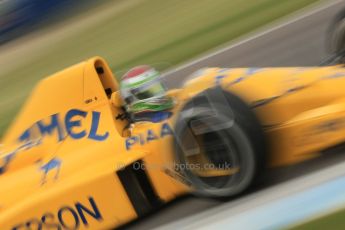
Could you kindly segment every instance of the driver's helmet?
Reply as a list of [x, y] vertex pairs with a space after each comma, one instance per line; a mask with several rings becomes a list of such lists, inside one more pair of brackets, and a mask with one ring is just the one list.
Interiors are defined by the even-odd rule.
[[155, 112], [167, 110], [173, 107], [174, 103], [172, 98], [166, 95], [166, 90], [160, 80], [160, 73], [153, 68], [147, 65], [141, 65], [143, 66], [138, 66], [131, 69], [126, 74], [122, 76], [120, 87], [121, 87], [121, 95], [125, 102], [127, 111], [131, 113], [136, 114], [150, 112]]

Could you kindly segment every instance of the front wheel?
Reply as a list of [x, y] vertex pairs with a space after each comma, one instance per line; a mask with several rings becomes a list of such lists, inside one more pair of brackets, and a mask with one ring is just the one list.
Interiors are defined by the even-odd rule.
[[246, 190], [253, 182], [264, 168], [265, 156], [265, 142], [263, 133], [260, 125], [255, 115], [251, 110], [241, 99], [230, 93], [224, 91], [220, 88], [215, 88], [206, 91], [194, 98], [184, 106], [177, 121], [175, 129], [176, 139], [175, 147], [176, 149], [177, 163], [181, 165], [180, 170], [191, 185], [196, 194], [203, 196], [220, 198], [234, 196], [239, 194]]

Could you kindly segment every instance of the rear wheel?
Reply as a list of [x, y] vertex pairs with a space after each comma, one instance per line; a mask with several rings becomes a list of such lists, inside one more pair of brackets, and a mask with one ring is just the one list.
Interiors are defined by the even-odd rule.
[[248, 106], [240, 99], [234, 95], [224, 91], [220, 88], [217, 88], [208, 90], [194, 98], [185, 105], [177, 121], [175, 129], [176, 137], [176, 149], [177, 161], [180, 170], [192, 186], [196, 194], [211, 197], [230, 197], [241, 193], [248, 188], [264, 168], [265, 156], [265, 142], [263, 133], [259, 122], [254, 114]]

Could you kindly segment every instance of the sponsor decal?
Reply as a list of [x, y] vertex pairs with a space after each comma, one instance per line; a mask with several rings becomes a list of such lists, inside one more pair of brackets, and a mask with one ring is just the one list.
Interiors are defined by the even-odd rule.
[[[249, 68], [245, 70], [245, 73], [228, 83], [227, 82], [226, 88], [232, 86], [241, 82], [251, 77], [257, 73], [267, 70], [263, 68]], [[217, 74], [214, 78], [215, 82], [215, 85], [220, 85], [222, 82], [222, 80], [227, 78], [231, 76], [231, 73], [232, 69], [224, 68], [217, 71], [218, 75]]]
[[220, 85], [221, 84], [221, 80], [226, 77], [223, 75], [219, 75], [215, 77], [215, 83], [216, 85]]
[[329, 120], [321, 123], [314, 127], [315, 132], [321, 133], [328, 132], [332, 132], [337, 131], [345, 127], [345, 120], [341, 118], [339, 119]]
[[30, 140], [25, 142], [18, 147], [14, 150], [13, 151], [3, 155], [4, 156], [0, 158], [0, 174], [3, 174], [6, 170], [6, 169], [10, 162], [14, 159], [16, 155], [23, 151], [25, 151], [30, 149], [36, 146], [41, 145], [42, 142], [41, 139], [37, 139], [35, 140]]
[[149, 129], [145, 132], [147, 133], [143, 133], [127, 138], [125, 142], [126, 148], [128, 150], [130, 150], [133, 146], [138, 145], [144, 145], [148, 143], [156, 140], [161, 139], [167, 136], [171, 136], [173, 135], [173, 131], [169, 124], [167, 123], [163, 123], [162, 125], [159, 133], [155, 133], [153, 130]]
[[[57, 141], [59, 142], [63, 140], [66, 133], [73, 139], [79, 139], [86, 138], [97, 141], [104, 141], [109, 137], [109, 132], [100, 133], [98, 129], [100, 121], [101, 113], [96, 111], [89, 112], [76, 109], [73, 109], [68, 111], [63, 119], [63, 123], [61, 123], [60, 114], [56, 114], [52, 115], [46, 119], [36, 122], [31, 128], [27, 130], [19, 137], [19, 141], [27, 141], [31, 139], [32, 135], [34, 129], [37, 129], [42, 137], [46, 136], [50, 136], [57, 132]], [[91, 123], [88, 130], [80, 130], [81, 123], [87, 116], [91, 116]]]
[[309, 144], [320, 143], [324, 142], [324, 140], [328, 140], [334, 137], [330, 136], [335, 133], [339, 133], [344, 131], [345, 127], [345, 119], [341, 118], [337, 119], [335, 119], [324, 121], [315, 125], [308, 127], [301, 131], [295, 142], [296, 146], [300, 146]]
[[226, 85], [226, 87], [229, 87], [239, 83], [249, 78], [257, 73], [264, 71], [266, 70], [262, 68], [248, 68], [245, 73], [241, 76], [235, 79]]
[[54, 171], [55, 171], [54, 179], [57, 180], [60, 172], [60, 170], [62, 163], [62, 161], [57, 158], [53, 158], [47, 163], [40, 166], [40, 169], [43, 173], [42, 182], [41, 180], [41, 185], [45, 184], [47, 181], [47, 179], [46, 179], [49, 172]]
[[17, 224], [10, 229], [14, 230], [26, 230], [33, 229], [37, 230], [46, 229], [54, 229], [58, 230], [69, 229], [77, 230], [79, 229], [88, 227], [90, 220], [95, 220], [101, 222], [103, 219], [102, 215], [93, 197], [88, 197], [88, 204], [84, 204], [80, 202], [76, 202], [73, 206], [64, 206], [60, 208], [55, 212], [46, 212], [41, 216], [36, 218], [32, 218], [22, 223]]
[[[4, 154], [2, 158], [0, 158], [0, 174], [4, 173], [10, 162], [15, 158], [17, 154], [24, 151], [40, 145], [43, 143], [44, 137], [57, 134], [57, 142], [61, 142], [65, 138], [66, 134], [75, 140], [85, 138], [96, 141], [105, 141], [109, 136], [109, 132], [100, 132], [99, 128], [101, 113], [96, 111], [89, 112], [76, 109], [71, 109], [66, 114], [62, 120], [60, 114], [54, 114], [47, 118], [39, 121], [34, 124], [30, 128], [23, 132], [18, 139], [20, 143], [20, 146], [11, 152]], [[59, 166], [57, 159], [53, 159], [52, 162], [42, 166], [41, 170], [48, 173], [50, 171], [50, 167], [54, 168]], [[91, 116], [91, 124], [86, 127], [91, 127], [88, 129], [81, 129], [81, 123], [87, 116]], [[37, 131], [40, 138], [33, 139], [37, 136]]]
[[287, 89], [286, 91], [279, 95], [274, 96], [258, 100], [253, 102], [251, 106], [251, 107], [255, 109], [256, 108], [264, 106], [269, 104], [279, 99], [297, 92], [304, 89], [309, 86], [295, 86], [297, 87]]
[[218, 74], [215, 78], [215, 83], [216, 85], [220, 85], [222, 80], [223, 79], [227, 77], [229, 77], [229, 72], [232, 70], [227, 68], [223, 68], [219, 70], [218, 69], [219, 76]]

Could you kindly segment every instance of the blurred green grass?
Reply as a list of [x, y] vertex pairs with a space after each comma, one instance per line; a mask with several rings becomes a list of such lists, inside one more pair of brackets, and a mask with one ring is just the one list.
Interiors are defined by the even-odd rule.
[[311, 221], [297, 226], [290, 229], [291, 230], [323, 230], [327, 229], [338, 230], [343, 230], [345, 225], [345, 217], [344, 219], [345, 214], [345, 210], [341, 210], [336, 212], [325, 216]]
[[147, 64], [158, 65], [163, 70], [193, 57], [221, 44], [229, 41], [254, 29], [316, 1], [317, 0], [286, 0], [282, 1], [272, 0], [191, 0], [186, 1], [176, 0], [163, 1], [159, 0], [112, 0], [107, 3], [111, 7], [131, 1], [132, 5], [118, 12], [96, 25], [91, 25], [87, 28], [52, 45], [49, 50], [39, 50], [31, 57], [17, 57], [27, 59], [26, 63], [5, 74], [0, 74], [0, 83], [1, 87], [0, 94], [0, 137], [5, 129], [12, 120], [36, 82], [46, 76], [89, 57], [99, 55], [105, 58], [110, 64], [115, 73], [120, 73], [132, 66], [139, 64]]

